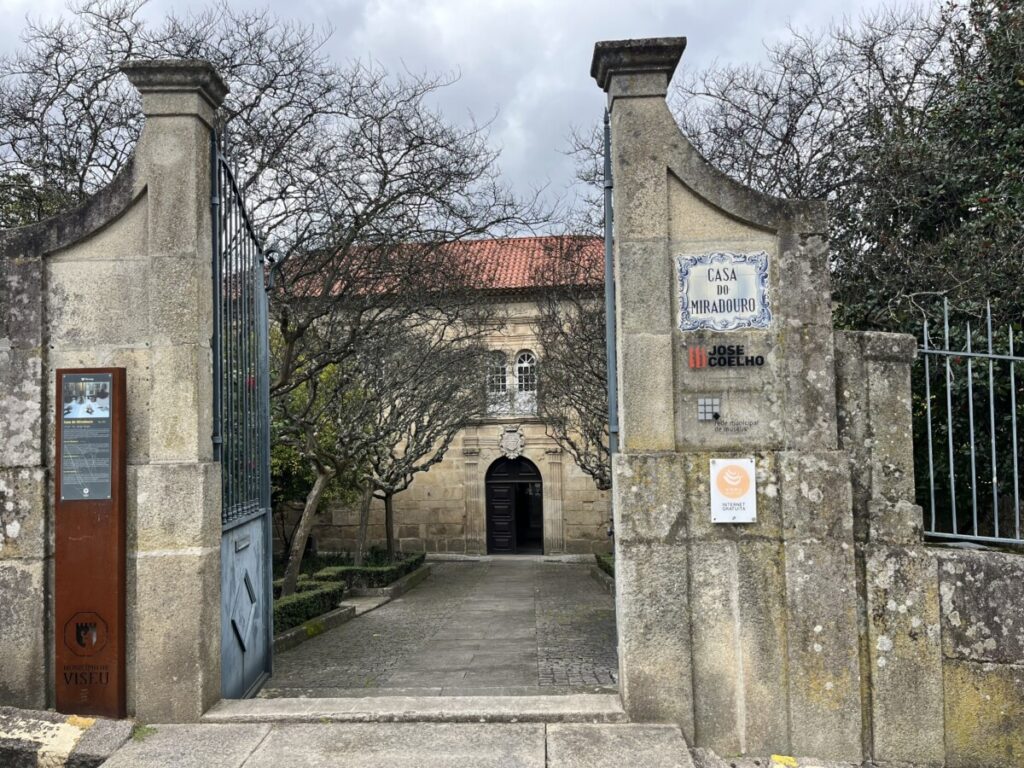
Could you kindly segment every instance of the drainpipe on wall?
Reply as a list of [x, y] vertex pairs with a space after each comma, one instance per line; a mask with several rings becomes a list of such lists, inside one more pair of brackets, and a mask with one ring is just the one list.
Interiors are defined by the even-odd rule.
[[603, 171], [604, 203], [605, 290], [607, 379], [609, 426], [609, 451], [611, 455], [617, 452], [619, 431], [617, 393], [617, 370], [615, 292], [613, 254], [613, 217], [612, 196], [613, 186], [610, 151], [610, 117], [607, 108], [604, 113], [604, 167]]

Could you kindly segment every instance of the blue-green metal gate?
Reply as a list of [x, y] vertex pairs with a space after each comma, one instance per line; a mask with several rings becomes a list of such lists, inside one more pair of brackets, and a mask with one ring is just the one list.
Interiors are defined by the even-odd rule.
[[214, 452], [222, 470], [221, 609], [222, 694], [226, 699], [253, 696], [272, 671], [272, 551], [270, 497], [268, 299], [264, 283], [265, 256], [230, 165], [214, 132], [211, 140], [214, 327], [213, 344], [214, 376]]

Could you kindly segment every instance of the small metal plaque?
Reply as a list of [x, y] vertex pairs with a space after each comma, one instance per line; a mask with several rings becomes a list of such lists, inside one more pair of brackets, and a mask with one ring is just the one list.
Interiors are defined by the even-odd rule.
[[710, 464], [710, 477], [711, 519], [713, 523], [756, 523], [756, 479], [754, 458], [738, 458], [736, 459], [711, 459]]
[[63, 374], [61, 390], [61, 501], [88, 500], [111, 500], [112, 456], [112, 428], [111, 411], [113, 396], [112, 376], [108, 373], [90, 374]]
[[721, 397], [700, 397], [697, 402], [698, 412], [698, 421], [717, 421], [721, 415]]
[[762, 251], [751, 253], [715, 252], [698, 255], [681, 255], [677, 257], [678, 281], [680, 308], [679, 328], [684, 331], [699, 330], [727, 331], [745, 328], [768, 328], [772, 319], [768, 286], [768, 253]]

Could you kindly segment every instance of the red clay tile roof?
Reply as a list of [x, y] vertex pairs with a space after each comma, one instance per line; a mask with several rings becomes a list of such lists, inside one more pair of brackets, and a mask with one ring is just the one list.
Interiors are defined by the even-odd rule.
[[[510, 238], [460, 241], [447, 246], [462, 259], [464, 285], [492, 291], [516, 291], [547, 287], [572, 285], [598, 289], [604, 285], [604, 248], [602, 238], [589, 236], [535, 236]], [[292, 282], [291, 289], [293, 293], [311, 298], [320, 295], [323, 288], [322, 280], [317, 277], [317, 271], [331, 272], [333, 267], [320, 258], [306, 264], [285, 262], [282, 268], [307, 269], [309, 274]], [[368, 270], [365, 277], [357, 281], [356, 294], [366, 290], [389, 290], [386, 280]], [[351, 269], [357, 276], [363, 269], [357, 258], [350, 266], [333, 265], [340, 274], [331, 292], [338, 296]], [[355, 246], [342, 260], [361, 251]], [[369, 258], [370, 266], [377, 266], [373, 258]]]
[[604, 284], [604, 256], [603, 241], [600, 237], [578, 236], [535, 236], [484, 240], [464, 241], [451, 246], [463, 253], [474, 270], [480, 273], [481, 288], [493, 290], [512, 290], [571, 284], [598, 287]]

